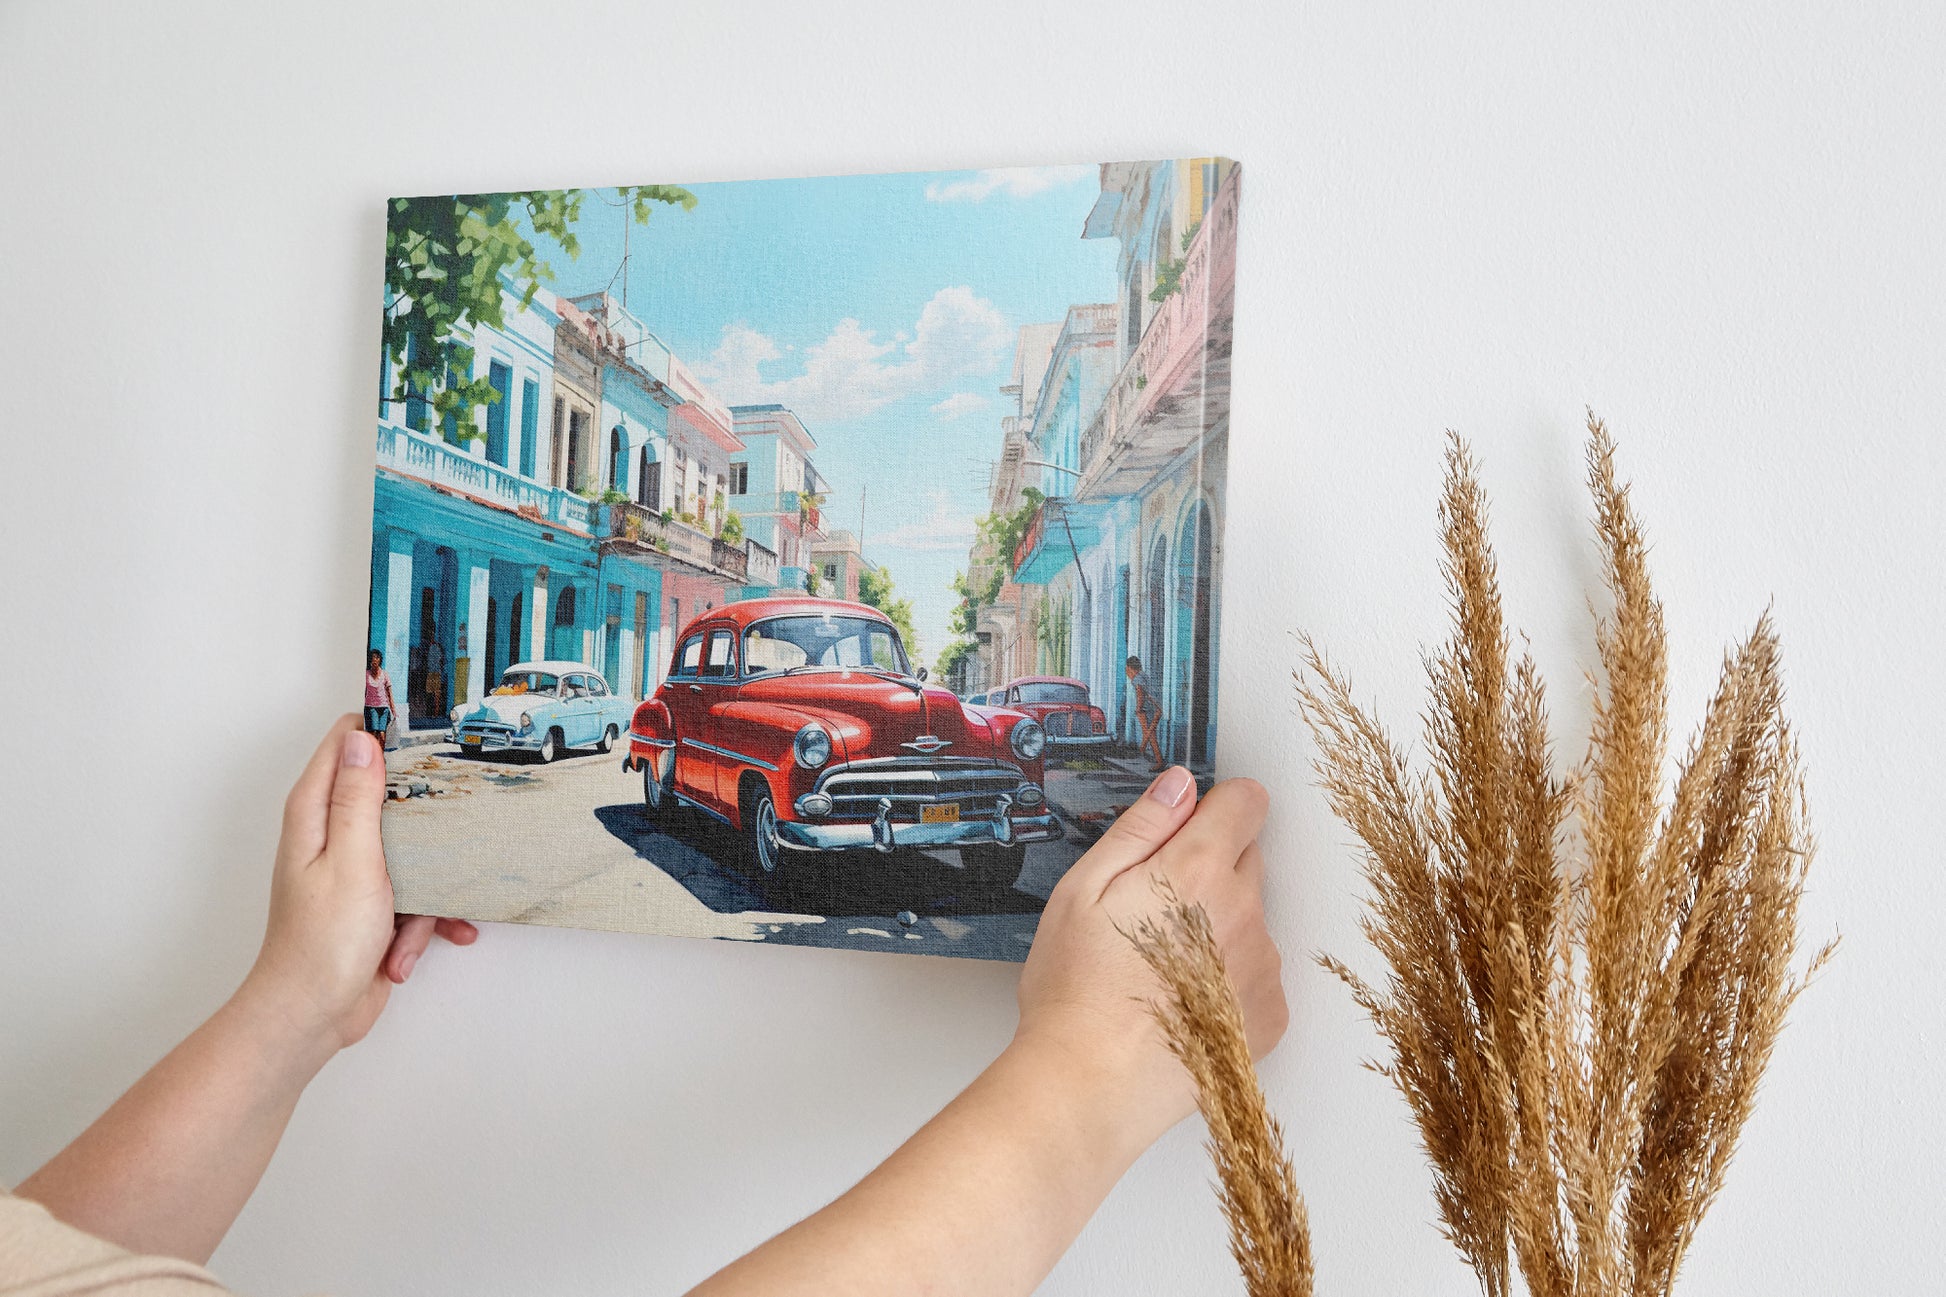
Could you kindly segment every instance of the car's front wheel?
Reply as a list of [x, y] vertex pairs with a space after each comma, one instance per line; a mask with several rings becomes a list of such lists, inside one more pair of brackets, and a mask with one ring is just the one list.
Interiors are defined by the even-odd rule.
[[604, 730], [600, 739], [597, 744], [597, 751], [604, 755], [610, 752], [618, 735], [618, 728], [611, 723]]
[[779, 834], [779, 819], [774, 799], [767, 782], [753, 778], [746, 786], [741, 806], [745, 854], [752, 873], [767, 897], [778, 901], [789, 894], [793, 880], [791, 852], [783, 846]]
[[560, 731], [556, 729], [549, 729], [544, 736], [536, 755], [540, 763], [545, 764], [551, 763], [559, 756], [561, 748], [560, 739]]
[[1014, 888], [1024, 868], [1027, 849], [1025, 843], [961, 848], [962, 864], [972, 883], [981, 890], [1004, 892]]

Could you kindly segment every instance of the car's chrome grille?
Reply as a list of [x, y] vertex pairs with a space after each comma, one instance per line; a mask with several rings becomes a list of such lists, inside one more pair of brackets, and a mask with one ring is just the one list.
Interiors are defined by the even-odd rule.
[[890, 761], [857, 763], [830, 771], [819, 782], [819, 788], [833, 799], [833, 818], [874, 816], [880, 799], [891, 801], [893, 821], [917, 821], [921, 805], [957, 802], [962, 819], [993, 815], [1001, 795], [1011, 796], [1024, 778], [1018, 767], [1002, 763], [933, 764], [921, 762]]

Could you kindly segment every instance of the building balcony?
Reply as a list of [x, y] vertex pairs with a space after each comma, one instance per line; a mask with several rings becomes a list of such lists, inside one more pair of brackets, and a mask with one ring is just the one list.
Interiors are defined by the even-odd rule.
[[668, 518], [634, 502], [601, 505], [602, 516], [598, 533], [605, 544], [652, 562], [657, 556], [704, 575], [720, 577], [744, 585], [749, 575], [749, 555], [743, 547], [734, 545], [675, 518]]
[[1154, 479], [1155, 473], [1214, 427], [1229, 403], [1233, 330], [1236, 224], [1241, 168], [1233, 168], [1189, 245], [1177, 289], [1159, 307], [1085, 430], [1080, 444], [1080, 459], [1085, 471], [1074, 492], [1078, 498], [1097, 498], [1134, 494]]
[[747, 562], [747, 576], [749, 584], [755, 586], [774, 587], [778, 585], [780, 577], [779, 559], [777, 553], [753, 539], [746, 538], [744, 543]]
[[806, 494], [795, 490], [770, 493], [742, 494], [729, 497], [728, 506], [743, 517], [774, 516], [799, 527], [804, 533], [821, 532], [821, 511], [818, 507], [805, 505]]
[[1103, 506], [1061, 497], [1049, 497], [1040, 503], [1013, 554], [1013, 583], [1025, 585], [1046, 585], [1068, 566], [1079, 562], [1081, 553], [1099, 543]]
[[414, 431], [393, 423], [381, 422], [378, 429], [376, 466], [532, 520], [585, 533], [592, 532], [592, 508], [587, 501], [569, 491], [536, 482], [509, 469], [475, 456], [435, 435]]

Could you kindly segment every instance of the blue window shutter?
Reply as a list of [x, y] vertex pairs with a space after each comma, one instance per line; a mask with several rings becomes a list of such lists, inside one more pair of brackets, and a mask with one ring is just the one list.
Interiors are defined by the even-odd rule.
[[491, 462], [504, 467], [508, 462], [507, 436], [511, 398], [511, 371], [508, 365], [493, 360], [489, 367], [489, 383], [499, 399], [486, 406], [487, 442], [486, 455]]
[[537, 426], [539, 395], [538, 383], [532, 379], [523, 381], [520, 434], [519, 473], [530, 478], [535, 474], [537, 448]]

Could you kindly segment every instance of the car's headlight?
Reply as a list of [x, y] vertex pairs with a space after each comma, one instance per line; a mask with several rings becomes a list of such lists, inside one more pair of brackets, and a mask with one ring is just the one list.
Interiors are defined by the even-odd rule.
[[832, 748], [830, 735], [821, 727], [813, 723], [803, 726], [797, 733], [793, 742], [793, 754], [798, 765], [808, 769], [819, 769], [830, 759]]
[[1045, 732], [1039, 723], [1031, 719], [1026, 719], [1015, 725], [1010, 734], [1010, 744], [1015, 755], [1023, 760], [1032, 761], [1041, 755], [1047, 745]]
[[458, 724], [465, 709], [463, 705], [452, 708], [449, 714], [449, 721], [454, 724]]
[[530, 713], [523, 713], [520, 719], [519, 732], [523, 734], [531, 733], [534, 729], [534, 725], [532, 717]]

